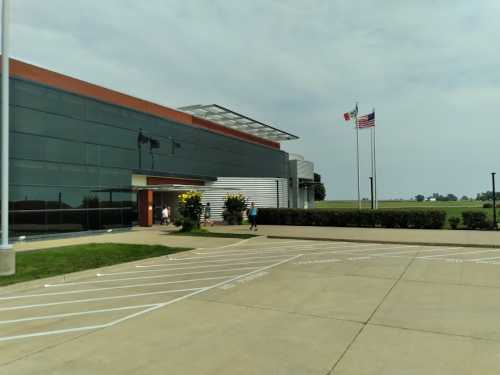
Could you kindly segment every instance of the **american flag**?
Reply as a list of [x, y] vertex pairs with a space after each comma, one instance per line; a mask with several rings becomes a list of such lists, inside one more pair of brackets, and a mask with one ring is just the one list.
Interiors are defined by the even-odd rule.
[[374, 127], [375, 125], [375, 112], [372, 112], [372, 113], [358, 117], [356, 123], [357, 128], [365, 128]]

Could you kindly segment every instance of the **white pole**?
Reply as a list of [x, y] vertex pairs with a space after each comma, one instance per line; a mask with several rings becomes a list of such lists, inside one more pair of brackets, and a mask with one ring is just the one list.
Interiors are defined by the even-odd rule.
[[372, 192], [373, 196], [373, 200], [372, 205], [373, 203], [373, 208], [375, 208], [375, 199], [374, 176], [374, 153], [373, 134], [373, 129], [370, 129], [370, 142], [371, 162], [371, 176], [373, 183], [372, 187], [373, 191]]
[[[357, 112], [355, 118], [356, 139], [356, 144], [357, 164], [357, 193], [358, 209], [361, 209], [360, 187], [360, 168], [359, 147], [359, 130], [357, 124]], [[356, 104], [356, 108], [357, 110], [357, 106]]]
[[1, 164], [1, 242], [0, 249], [5, 250], [10, 249], [9, 240], [9, 217], [8, 213], [9, 205], [9, 16], [10, 0], [3, 0], [2, 13], [2, 79], [2, 92], [1, 121], [2, 129], [1, 133], [2, 137]]

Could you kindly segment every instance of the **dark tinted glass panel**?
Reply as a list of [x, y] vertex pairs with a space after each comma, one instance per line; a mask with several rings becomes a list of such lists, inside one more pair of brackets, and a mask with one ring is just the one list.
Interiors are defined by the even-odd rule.
[[10, 229], [12, 234], [15, 236], [25, 235], [42, 234], [47, 232], [46, 217], [46, 211], [34, 211], [32, 212], [26, 211], [24, 212], [11, 212], [11, 225]]
[[48, 211], [46, 214], [47, 230], [50, 232], [61, 232], [65, 231], [64, 224], [62, 220], [62, 211], [60, 210], [56, 210], [54, 211]]
[[87, 226], [87, 216], [85, 211], [69, 210], [65, 210], [61, 212], [61, 227], [66, 231], [79, 231], [84, 230]]
[[123, 214], [123, 210], [121, 209], [104, 209], [100, 211], [101, 215], [101, 220], [103, 228], [107, 229], [108, 228], [112, 228], [124, 226]]

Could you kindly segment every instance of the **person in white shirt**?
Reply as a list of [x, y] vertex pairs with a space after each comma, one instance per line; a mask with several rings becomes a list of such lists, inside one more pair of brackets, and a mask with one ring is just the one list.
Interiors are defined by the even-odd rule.
[[169, 224], [170, 215], [170, 211], [168, 207], [164, 206], [163, 205], [162, 215], [161, 224]]

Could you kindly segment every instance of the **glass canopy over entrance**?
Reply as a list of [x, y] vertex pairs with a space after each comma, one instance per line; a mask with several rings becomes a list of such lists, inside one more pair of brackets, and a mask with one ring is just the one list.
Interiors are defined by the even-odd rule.
[[253, 135], [257, 137], [271, 141], [278, 142], [298, 139], [299, 137], [253, 119], [249, 117], [236, 112], [216, 104], [212, 104], [208, 105], [192, 105], [177, 108], [180, 110], [195, 116], [206, 119], [229, 128]]

